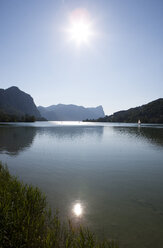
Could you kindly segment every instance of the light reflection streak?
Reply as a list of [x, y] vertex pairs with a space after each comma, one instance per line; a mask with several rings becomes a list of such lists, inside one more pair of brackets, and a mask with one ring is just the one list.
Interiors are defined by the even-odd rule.
[[75, 202], [77, 203], [73, 204], [72, 208], [72, 212], [75, 217], [82, 217], [83, 213], [83, 204], [82, 206], [81, 202]]

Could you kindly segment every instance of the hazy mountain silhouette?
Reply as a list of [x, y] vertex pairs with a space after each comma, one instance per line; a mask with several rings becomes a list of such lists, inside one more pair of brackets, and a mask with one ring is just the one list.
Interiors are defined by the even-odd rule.
[[39, 110], [41, 115], [48, 120], [55, 121], [81, 121], [88, 118], [91, 119], [95, 118], [104, 117], [105, 116], [102, 105], [94, 108], [86, 108], [82, 106], [80, 106], [69, 104], [71, 105], [57, 104], [59, 105], [54, 105], [47, 107], [45, 107], [39, 106], [38, 109]]
[[7, 114], [21, 116], [26, 115], [33, 116], [36, 118], [40, 118], [41, 116], [34, 102], [32, 97], [28, 94], [20, 90], [18, 87], [13, 86], [9, 88], [5, 90], [6, 89], [0, 89], [0, 111], [3, 112]]
[[122, 111], [116, 112], [112, 115], [108, 116], [103, 117], [105, 118], [101, 118], [94, 120], [90, 120], [88, 121], [107, 122], [126, 122], [133, 123], [138, 122], [139, 118], [142, 123], [163, 123], [163, 98], [161, 98], [144, 105], [143, 105], [139, 107], [132, 108], [128, 110], [124, 110]]

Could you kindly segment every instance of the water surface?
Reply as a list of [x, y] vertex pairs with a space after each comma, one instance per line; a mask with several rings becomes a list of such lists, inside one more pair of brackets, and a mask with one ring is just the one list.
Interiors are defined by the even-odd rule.
[[3, 163], [7, 163], [11, 173], [17, 176], [25, 182], [39, 186], [46, 194], [50, 205], [54, 208], [58, 208], [63, 219], [67, 218], [72, 218], [74, 222], [83, 223], [88, 226], [101, 238], [106, 237], [118, 239], [121, 247], [138, 248], [163, 248], [163, 125], [143, 125], [139, 127], [135, 124], [64, 122], [37, 122], [32, 124], [20, 123], [5, 125], [0, 125], [0, 159]]

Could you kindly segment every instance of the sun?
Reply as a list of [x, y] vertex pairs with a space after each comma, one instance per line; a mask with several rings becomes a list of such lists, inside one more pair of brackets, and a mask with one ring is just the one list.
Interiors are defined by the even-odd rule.
[[69, 27], [67, 30], [67, 31], [69, 35], [69, 39], [73, 41], [78, 45], [84, 44], [88, 44], [90, 41], [93, 34], [92, 29], [92, 22], [91, 22], [87, 11], [82, 9], [78, 9], [78, 10], [73, 11], [70, 16], [70, 20]]
[[74, 21], [71, 25], [72, 25], [69, 31], [72, 41], [73, 40], [78, 44], [80, 45], [82, 43], [88, 43], [91, 35], [91, 30], [90, 23], [89, 23], [85, 20], [76, 20], [78, 21]]

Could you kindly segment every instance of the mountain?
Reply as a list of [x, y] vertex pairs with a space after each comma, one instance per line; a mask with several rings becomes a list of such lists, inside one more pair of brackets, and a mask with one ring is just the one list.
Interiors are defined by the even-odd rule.
[[33, 116], [36, 118], [41, 118], [41, 116], [34, 102], [32, 97], [28, 94], [22, 91], [18, 88], [14, 86], [13, 86], [9, 88], [5, 90], [6, 89], [0, 89], [0, 112], [9, 115], [23, 116], [27, 115], [29, 116]]
[[100, 106], [93, 108], [86, 108], [82, 106], [80, 106], [69, 104], [71, 105], [57, 104], [59, 105], [54, 105], [47, 107], [45, 107], [39, 106], [38, 109], [39, 110], [41, 115], [48, 120], [59, 121], [81, 121], [88, 118], [91, 119], [96, 119], [100, 117], [104, 117], [105, 115], [102, 106]]
[[139, 119], [143, 123], [163, 123], [163, 98], [161, 98], [147, 104], [137, 107], [122, 111], [116, 112], [112, 115], [108, 116], [103, 117], [105, 118], [100, 118], [96, 120], [92, 120], [92, 121], [103, 122], [122, 122], [137, 123]]

